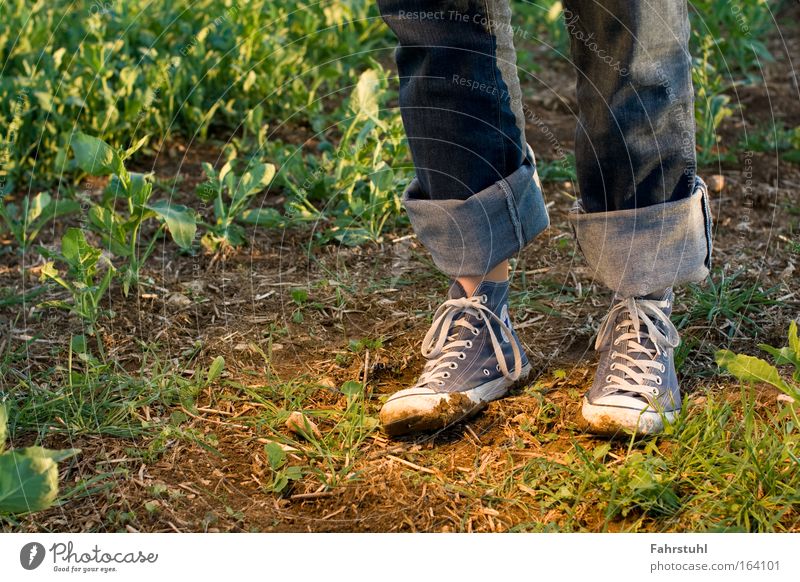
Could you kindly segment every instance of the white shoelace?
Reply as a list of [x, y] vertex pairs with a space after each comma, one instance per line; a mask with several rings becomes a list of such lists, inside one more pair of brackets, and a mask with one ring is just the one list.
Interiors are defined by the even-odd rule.
[[[667, 349], [677, 347], [679, 343], [679, 334], [669, 318], [661, 309], [669, 306], [669, 301], [642, 299], [631, 297], [618, 302], [612, 308], [602, 322], [596, 339], [595, 348], [599, 350], [607, 346], [613, 335], [612, 331], [628, 330], [616, 338], [612, 345], [607, 347], [612, 350], [610, 370], [620, 374], [607, 374], [605, 391], [635, 392], [641, 394], [657, 394], [659, 390], [645, 384], [650, 380], [659, 386], [662, 382], [661, 377], [652, 371], [657, 370], [664, 374], [666, 368], [662, 363], [656, 362], [656, 358]], [[627, 312], [627, 317], [618, 323], [613, 330], [612, 325], [623, 312]], [[651, 316], [663, 324], [666, 335], [656, 326]], [[615, 351], [615, 347], [625, 341], [625, 351]], [[643, 345], [648, 338], [654, 348], [648, 348]]]
[[[458, 368], [458, 360], [466, 360], [466, 353], [458, 348], [472, 348], [473, 340], [457, 340], [458, 327], [465, 327], [475, 336], [479, 336], [480, 330], [464, 318], [453, 321], [458, 315], [473, 315], [476, 319], [485, 322], [500, 370], [504, 376], [514, 381], [521, 377], [522, 361], [520, 350], [513, 336], [511, 328], [486, 305], [486, 295], [446, 300], [435, 312], [432, 324], [422, 343], [422, 354], [431, 361], [426, 365], [427, 370], [419, 378], [416, 386], [424, 386], [430, 383], [436, 383], [439, 387], [445, 384], [444, 380], [450, 377], [450, 371]], [[497, 321], [503, 332], [509, 339], [513, 350], [514, 370], [510, 371], [500, 343], [490, 323], [491, 320]], [[452, 325], [455, 331], [449, 334]]]

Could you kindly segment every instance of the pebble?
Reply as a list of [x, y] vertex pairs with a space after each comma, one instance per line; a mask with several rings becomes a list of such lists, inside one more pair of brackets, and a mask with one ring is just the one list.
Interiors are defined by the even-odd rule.
[[711, 192], [718, 193], [722, 191], [725, 186], [725, 181], [724, 176], [717, 174], [709, 176], [706, 183], [708, 187]]

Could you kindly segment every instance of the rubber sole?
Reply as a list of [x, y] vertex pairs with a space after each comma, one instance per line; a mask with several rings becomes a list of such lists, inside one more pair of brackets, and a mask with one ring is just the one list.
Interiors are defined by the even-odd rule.
[[665, 425], [673, 423], [680, 413], [680, 410], [660, 413], [653, 410], [637, 410], [629, 408], [615, 407], [604, 405], [593, 405], [584, 396], [582, 410], [582, 415], [588, 424], [590, 432], [601, 435], [612, 436], [621, 433], [629, 434], [634, 433], [639, 436], [653, 435], [663, 432]]
[[530, 374], [532, 367], [530, 363], [523, 368], [518, 380], [510, 383], [504, 376], [468, 391], [448, 393], [444, 393], [404, 391], [400, 391], [387, 400], [380, 412], [380, 419], [384, 431], [391, 436], [398, 436], [444, 429], [472, 417], [486, 407], [488, 403], [504, 396], [513, 388], [524, 383]]

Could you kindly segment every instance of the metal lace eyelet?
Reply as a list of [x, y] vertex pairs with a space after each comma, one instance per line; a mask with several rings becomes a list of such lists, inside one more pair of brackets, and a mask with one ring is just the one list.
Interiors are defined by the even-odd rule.
[[496, 371], [500, 372], [498, 371], [500, 371], [500, 367], [499, 364], [496, 364]]
[[660, 369], [662, 373], [664, 373], [666, 369], [665, 365], [663, 364], [662, 363]]
[[479, 335], [479, 331], [477, 329], [473, 329], [472, 332], [474, 336], [478, 336]]
[[610, 382], [609, 383], [613, 380], [612, 379], [611, 375], [607, 375], [606, 378], [606, 382]]
[[443, 378], [448, 378], [450, 377], [450, 373], [448, 372], [444, 372], [443, 374]]
[[662, 381], [660, 377], [657, 377], [656, 379], [656, 383], [657, 385], [661, 385], [662, 383]]
[[436, 384], [439, 386], [444, 386], [446, 382], [440, 381]]
[[490, 371], [488, 369], [484, 369], [483, 371], [484, 375], [488, 376], [490, 375]]
[[454, 362], [453, 361], [450, 365], [450, 368], [453, 369], [457, 369], [458, 367], [458, 363]]
[[472, 348], [473, 346], [473, 344], [471, 340], [466, 340], [466, 347], [468, 348]]
[[616, 364], [614, 363], [612, 363], [609, 368], [611, 370], [616, 370]]
[[481, 303], [486, 304], [488, 300], [488, 296], [485, 294], [484, 293], [481, 297]]
[[658, 396], [659, 394], [659, 390], [657, 389], [653, 389], [652, 392], [653, 396]]
[[462, 351], [458, 356], [458, 359], [462, 360], [466, 359], [466, 353], [465, 355]]

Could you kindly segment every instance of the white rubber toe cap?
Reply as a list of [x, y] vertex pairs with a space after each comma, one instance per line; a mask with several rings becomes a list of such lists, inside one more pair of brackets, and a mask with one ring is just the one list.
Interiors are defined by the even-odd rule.
[[582, 409], [582, 415], [589, 425], [591, 432], [609, 435], [620, 433], [634, 433], [638, 435], [651, 435], [663, 432], [665, 424], [671, 424], [677, 417], [680, 411], [659, 412], [650, 406], [643, 405], [642, 401], [628, 396], [620, 395], [610, 395], [599, 399], [591, 403], [584, 397]]
[[447, 393], [438, 393], [426, 387], [414, 387], [396, 392], [387, 400], [380, 412], [380, 421], [387, 433], [394, 435], [399, 435], [422, 431], [439, 429], [469, 417], [483, 407], [484, 401], [473, 401], [468, 394], [463, 392]]

